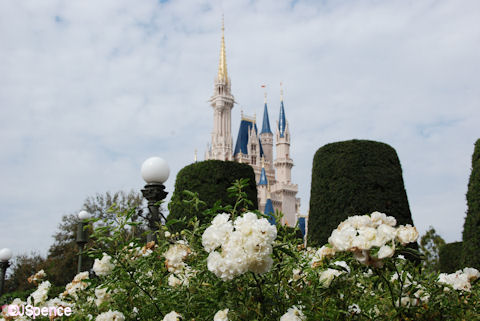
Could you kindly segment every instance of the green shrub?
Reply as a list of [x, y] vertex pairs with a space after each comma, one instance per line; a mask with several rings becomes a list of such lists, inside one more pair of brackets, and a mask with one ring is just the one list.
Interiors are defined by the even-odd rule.
[[397, 224], [413, 224], [402, 176], [402, 169], [397, 155], [394, 149], [387, 144], [359, 139], [328, 144], [322, 147], [316, 152], [313, 162], [309, 220], [308, 221], [308, 244], [313, 245], [321, 245], [327, 243], [328, 238], [337, 225], [349, 216], [369, 214], [374, 211], [382, 212], [397, 219]]
[[472, 166], [466, 198], [467, 198], [467, 213], [464, 225], [463, 234], [463, 261], [465, 266], [474, 267], [480, 270], [480, 139], [476, 141], [474, 152], [472, 156]]
[[439, 252], [439, 256], [440, 272], [448, 273], [452, 273], [463, 268], [461, 261], [462, 251], [462, 242], [451, 242], [453, 243], [448, 243], [441, 247]]
[[[250, 165], [227, 161], [209, 160], [208, 161], [198, 162], [185, 167], [177, 174], [175, 185], [175, 189], [169, 207], [170, 212], [169, 219], [180, 219], [184, 217], [189, 219], [195, 216], [203, 223], [208, 222], [211, 217], [206, 217], [203, 211], [208, 208], [212, 208], [217, 201], [220, 201], [222, 206], [230, 205], [234, 206], [236, 199], [228, 194], [227, 189], [232, 186], [236, 180], [247, 178], [249, 182], [244, 191], [247, 195], [247, 197], [253, 204], [253, 209], [258, 209], [257, 191], [254, 171]], [[198, 198], [206, 203], [199, 204], [198, 208], [195, 210], [191, 204], [187, 204], [183, 201], [190, 199], [183, 191], [190, 191], [198, 194]]]

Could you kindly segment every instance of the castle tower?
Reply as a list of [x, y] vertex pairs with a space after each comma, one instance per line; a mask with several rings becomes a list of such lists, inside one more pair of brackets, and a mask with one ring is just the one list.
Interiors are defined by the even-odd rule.
[[267, 197], [269, 185], [268, 187], [268, 180], [265, 169], [265, 162], [263, 156], [262, 158], [262, 166], [260, 176], [260, 178], [257, 185], [258, 199], [259, 210], [262, 212], [265, 212]]
[[290, 157], [290, 136], [288, 124], [286, 120], [284, 107], [283, 96], [283, 89], [281, 95], [280, 110], [279, 119], [277, 123], [276, 140], [276, 154], [277, 158], [275, 159], [274, 164], [276, 170], [277, 176], [277, 181], [284, 183], [291, 183], [291, 170], [293, 166], [293, 161]]
[[273, 166], [273, 134], [270, 128], [270, 125], [267, 104], [267, 95], [265, 92], [264, 111], [262, 129], [260, 133], [260, 139], [263, 149], [265, 161], [266, 173], [268, 179], [271, 184], [275, 184], [275, 172]]
[[275, 185], [275, 192], [277, 199], [281, 201], [281, 210], [284, 214], [282, 221], [283, 224], [287, 224], [291, 226], [295, 225], [297, 218], [296, 214], [300, 205], [300, 200], [295, 197], [298, 191], [298, 185], [291, 183], [291, 170], [293, 166], [293, 161], [290, 157], [290, 136], [288, 122], [286, 121], [283, 97], [283, 90], [281, 90], [280, 112], [276, 132], [276, 157], [274, 164], [277, 181]]
[[222, 33], [220, 55], [219, 66], [217, 75], [214, 81], [214, 92], [210, 100], [211, 105], [214, 110], [214, 119], [211, 145], [206, 153], [206, 159], [225, 160], [232, 160], [233, 148], [233, 141], [231, 133], [231, 110], [234, 104], [234, 98], [231, 92], [231, 81], [228, 75], [227, 70], [225, 46], [224, 33], [224, 24], [222, 19]]

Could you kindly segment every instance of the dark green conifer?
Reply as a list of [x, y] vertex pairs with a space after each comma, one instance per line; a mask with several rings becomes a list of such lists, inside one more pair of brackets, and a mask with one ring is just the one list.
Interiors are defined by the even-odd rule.
[[308, 224], [308, 244], [320, 246], [328, 242], [328, 238], [337, 225], [349, 216], [369, 214], [374, 211], [382, 212], [397, 219], [397, 224], [413, 224], [403, 180], [401, 166], [395, 150], [387, 144], [365, 140], [351, 140], [324, 145], [316, 152], [313, 162], [309, 217]]
[[475, 144], [475, 148], [472, 157], [472, 166], [466, 198], [467, 198], [467, 213], [464, 224], [463, 235], [463, 260], [464, 266], [472, 267], [480, 269], [480, 139], [478, 139]]

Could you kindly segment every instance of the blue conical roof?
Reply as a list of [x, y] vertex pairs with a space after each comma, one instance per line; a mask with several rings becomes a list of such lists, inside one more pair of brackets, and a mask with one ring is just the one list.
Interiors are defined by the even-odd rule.
[[264, 108], [264, 110], [263, 121], [261, 134], [266, 133], [272, 133], [270, 128], [268, 112], [267, 103], [265, 103]]
[[298, 226], [302, 233], [303, 237], [305, 237], [306, 233], [306, 222], [305, 217], [300, 217], [298, 221]]
[[280, 137], [284, 137], [285, 130], [286, 124], [286, 120], [285, 116], [284, 105], [283, 100], [281, 100], [280, 112], [278, 126], [279, 134], [280, 132]]
[[[253, 128], [256, 133], [258, 133], [257, 127], [255, 123], [254, 122], [247, 119], [242, 119], [241, 121], [239, 130], [235, 147], [233, 155], [235, 156], [236, 154], [241, 153], [247, 155], [248, 151], [249, 131]], [[263, 147], [259, 138], [260, 156], [261, 158], [264, 154], [263, 149]]]
[[268, 220], [270, 224], [275, 225], [276, 223], [276, 221], [274, 215], [273, 216], [274, 212], [273, 204], [270, 198], [266, 200], [266, 202], [264, 214], [265, 214], [269, 216]]
[[266, 175], [265, 169], [266, 168], [262, 167], [260, 178], [258, 185], [268, 185], [268, 181]]

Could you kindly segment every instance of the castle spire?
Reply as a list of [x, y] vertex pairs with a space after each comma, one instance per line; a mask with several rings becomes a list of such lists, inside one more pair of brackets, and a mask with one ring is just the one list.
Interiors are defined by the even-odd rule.
[[268, 111], [267, 104], [267, 94], [265, 91], [264, 113], [263, 118], [263, 120], [261, 134], [268, 133], [272, 133], [270, 128]]
[[227, 67], [226, 58], [225, 42], [224, 37], [224, 18], [222, 14], [222, 33], [221, 44], [220, 55], [218, 73], [218, 80], [227, 83], [228, 81]]
[[264, 157], [262, 157], [261, 160], [262, 167], [261, 172], [260, 179], [258, 185], [267, 185], [268, 187], [268, 179], [267, 179], [264, 165], [265, 165], [264, 161]]
[[280, 135], [280, 137], [284, 137], [285, 132], [286, 122], [284, 107], [283, 96], [283, 92], [282, 83], [280, 83], [281, 88], [280, 93], [281, 98], [280, 96], [281, 101], [280, 106], [280, 112], [278, 124], [278, 128]]
[[214, 91], [212, 96], [209, 101], [214, 110], [214, 115], [213, 119], [214, 123], [212, 134], [212, 147], [205, 160], [213, 159], [218, 160], [231, 160], [233, 156], [233, 142], [231, 134], [231, 110], [235, 103], [233, 95], [231, 93], [231, 84], [227, 72], [225, 49], [224, 30], [224, 23], [222, 17], [222, 32], [220, 56], [218, 71], [214, 81]]

